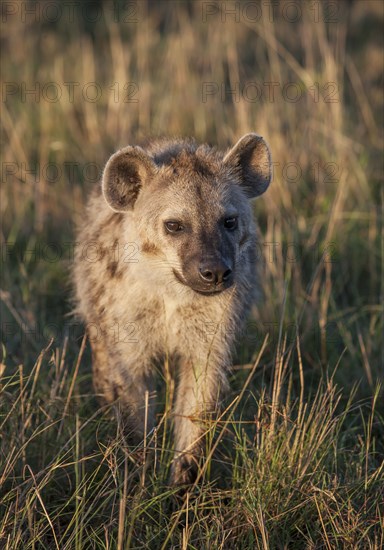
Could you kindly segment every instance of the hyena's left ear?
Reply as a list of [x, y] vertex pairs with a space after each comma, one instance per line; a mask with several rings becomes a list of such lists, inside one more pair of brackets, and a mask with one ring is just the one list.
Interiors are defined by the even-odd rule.
[[243, 136], [225, 156], [223, 163], [234, 168], [240, 172], [241, 182], [248, 197], [252, 198], [260, 195], [265, 192], [270, 183], [272, 175], [272, 168], [270, 150], [263, 138], [254, 133], [250, 133]]
[[141, 147], [135, 146], [129, 146], [120, 150], [111, 156], [105, 167], [102, 178], [102, 189], [104, 197], [111, 209], [117, 212], [125, 212], [134, 208], [134, 205], [142, 187], [148, 182], [153, 175], [156, 168], [153, 160]]

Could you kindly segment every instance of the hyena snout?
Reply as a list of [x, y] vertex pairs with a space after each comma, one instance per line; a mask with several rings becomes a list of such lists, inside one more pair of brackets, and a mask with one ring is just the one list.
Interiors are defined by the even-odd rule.
[[185, 257], [181, 264], [181, 269], [182, 277], [176, 277], [193, 290], [207, 295], [224, 291], [233, 285], [235, 277], [234, 274], [234, 259], [228, 254], [223, 254], [216, 250], [215, 253], [202, 253], [195, 252]]
[[229, 266], [228, 263], [222, 260], [218, 260], [214, 261], [206, 261], [201, 263], [199, 267], [199, 276], [203, 282], [213, 286], [217, 286], [222, 285], [225, 283], [227, 287], [232, 283], [232, 270]]

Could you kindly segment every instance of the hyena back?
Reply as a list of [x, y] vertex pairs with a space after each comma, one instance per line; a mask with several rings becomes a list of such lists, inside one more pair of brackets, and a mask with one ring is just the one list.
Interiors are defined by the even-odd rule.
[[153, 374], [155, 362], [166, 355], [178, 363], [178, 378], [175, 408], [175, 453], [170, 480], [177, 485], [194, 481], [203, 450], [204, 420], [216, 413], [221, 394], [226, 387], [226, 373], [230, 364], [231, 347], [259, 287], [256, 257], [257, 232], [249, 199], [262, 194], [268, 187], [271, 177], [271, 163], [269, 150], [264, 140], [256, 134], [246, 134], [225, 154], [206, 145], [198, 146], [193, 140], [157, 140], [145, 147], [129, 146], [112, 155], [104, 170], [101, 188], [91, 197], [78, 238], [74, 268], [77, 310], [86, 323], [92, 350], [94, 387], [97, 393], [108, 403], [117, 403], [129, 419], [131, 428], [138, 439], [155, 426]]

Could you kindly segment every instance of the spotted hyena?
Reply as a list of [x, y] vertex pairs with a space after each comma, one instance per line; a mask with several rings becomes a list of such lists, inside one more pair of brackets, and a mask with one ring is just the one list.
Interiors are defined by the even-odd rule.
[[111, 156], [103, 172], [101, 189], [97, 189], [90, 199], [78, 237], [74, 269], [77, 309], [88, 328], [93, 358], [93, 379], [96, 392], [108, 403], [116, 403], [129, 421], [130, 431], [140, 439], [155, 426], [153, 366], [165, 356], [177, 366], [177, 387], [174, 414], [175, 453], [170, 482], [177, 484], [191, 483], [195, 478], [204, 446], [205, 421], [217, 412], [220, 396], [227, 386], [226, 375], [231, 362], [230, 354], [233, 341], [245, 318], [259, 286], [256, 257], [257, 230], [253, 218], [250, 200], [264, 193], [271, 180], [270, 152], [263, 138], [252, 133], [243, 136], [228, 152], [221, 152], [207, 145], [198, 145], [192, 140], [155, 140], [145, 147], [127, 146]]

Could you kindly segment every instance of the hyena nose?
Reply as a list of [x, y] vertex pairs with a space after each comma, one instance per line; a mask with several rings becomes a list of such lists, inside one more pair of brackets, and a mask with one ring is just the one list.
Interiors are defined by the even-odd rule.
[[216, 262], [214, 263], [206, 263], [201, 265], [199, 269], [199, 273], [201, 278], [204, 282], [217, 285], [227, 281], [230, 277], [233, 271], [223, 262]]

